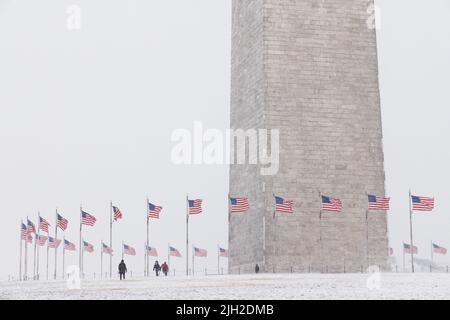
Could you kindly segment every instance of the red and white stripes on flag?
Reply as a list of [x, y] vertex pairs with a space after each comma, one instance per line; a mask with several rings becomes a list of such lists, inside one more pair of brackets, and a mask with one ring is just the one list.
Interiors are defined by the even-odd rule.
[[48, 238], [47, 236], [41, 235], [36, 235], [37, 244], [40, 246], [44, 246]]
[[53, 238], [54, 237], [49, 237], [48, 240], [48, 247], [51, 248], [58, 248], [61, 242], [61, 240]]
[[342, 210], [342, 203], [340, 199], [328, 197], [329, 196], [322, 196], [322, 201], [321, 210], [324, 211], [335, 212], [340, 213]]
[[415, 246], [412, 247], [412, 251], [411, 249], [411, 245], [404, 243], [403, 248], [404, 246], [404, 253], [411, 254], [411, 253], [416, 254], [418, 253], [418, 248]]
[[103, 242], [102, 244], [102, 252], [105, 254], [112, 255], [113, 253], [113, 249], [105, 244]]
[[43, 218], [39, 216], [39, 230], [41, 230], [48, 233], [49, 232], [49, 228], [50, 224], [49, 225], [48, 221]]
[[134, 248], [125, 244], [123, 246], [123, 252], [125, 255], [129, 255], [133, 256], [136, 255], [136, 252]]
[[75, 244], [67, 240], [64, 240], [64, 250], [71, 251], [76, 251], [76, 247]]
[[278, 212], [293, 213], [294, 211], [293, 206], [294, 202], [291, 200], [287, 200], [283, 198], [276, 196], [275, 197], [275, 211]]
[[434, 243], [432, 244], [433, 246], [433, 252], [439, 254], [446, 255], [447, 253], [447, 249], [443, 247], [441, 247], [438, 245]]
[[83, 241], [83, 250], [87, 252], [92, 253], [94, 250], [94, 246], [91, 244], [85, 241]]
[[434, 198], [426, 197], [415, 196], [411, 196], [412, 206], [412, 210], [415, 211], [432, 211], [434, 208]]
[[92, 215], [86, 212], [82, 211], [81, 212], [81, 224], [83, 225], [94, 226], [96, 222], [96, 218]]
[[113, 209], [113, 213], [114, 221], [118, 221], [118, 220], [123, 218], [123, 217], [122, 213], [118, 207], [114, 206], [112, 207]]
[[229, 257], [229, 253], [228, 250], [223, 248], [219, 247], [219, 256], [222, 257]]
[[207, 250], [198, 248], [196, 247], [194, 247], [194, 255], [197, 257], [207, 257]]
[[249, 203], [248, 198], [234, 198], [230, 197], [230, 209], [231, 213], [241, 213], [245, 212], [249, 210]]
[[36, 228], [34, 224], [31, 220], [27, 219], [27, 231], [30, 236], [33, 234], [36, 234]]
[[159, 219], [160, 214], [163, 208], [161, 206], [157, 206], [151, 203], [148, 203], [148, 217], [151, 218], [155, 219]]
[[157, 252], [156, 248], [155, 248], [148, 246], [147, 248], [147, 252], [148, 256], [158, 257], [156, 256], [158, 256], [158, 252]]
[[390, 198], [379, 197], [372, 195], [368, 195], [368, 210], [370, 211], [383, 210], [389, 210], [390, 208]]
[[188, 211], [189, 215], [193, 215], [202, 213], [202, 199], [196, 199], [194, 200], [188, 200]]
[[172, 256], [177, 257], [181, 257], [181, 255], [179, 251], [175, 248], [170, 246], [169, 249], [169, 255]]
[[28, 243], [32, 243], [32, 237], [29, 233], [27, 226], [22, 222], [21, 225], [21, 239], [28, 242]]
[[68, 220], [63, 217], [59, 214], [57, 214], [57, 228], [58, 226], [61, 230], [65, 231], [67, 228], [68, 224]]

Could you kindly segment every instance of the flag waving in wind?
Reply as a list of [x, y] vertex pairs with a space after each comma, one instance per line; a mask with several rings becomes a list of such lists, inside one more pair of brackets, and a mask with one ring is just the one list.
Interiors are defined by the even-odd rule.
[[48, 236], [40, 235], [36, 235], [37, 244], [40, 246], [44, 246], [48, 238], [46, 237]]
[[404, 249], [404, 253], [413, 254], [417, 254], [418, 252], [418, 248], [415, 246], [412, 247], [412, 249], [411, 249], [411, 245], [404, 243], [403, 245]]
[[85, 241], [83, 241], [83, 250], [87, 252], [92, 253], [94, 250], [94, 246], [91, 244]]
[[134, 248], [125, 244], [123, 246], [123, 252], [125, 255], [129, 255], [133, 256], [136, 255], [136, 252]]
[[45, 232], [49, 232], [49, 228], [50, 224], [43, 218], [39, 216], [39, 230], [41, 230]]
[[102, 252], [106, 254], [111, 255], [113, 254], [113, 249], [105, 244], [106, 243], [102, 243]]
[[49, 237], [48, 240], [48, 247], [51, 248], [56, 248], [54, 249], [58, 248], [61, 242], [61, 240], [53, 238], [54, 237]]
[[439, 254], [446, 255], [447, 251], [447, 249], [443, 247], [441, 247], [438, 245], [434, 243], [432, 244], [433, 246], [433, 252]]
[[197, 257], [207, 257], [207, 250], [198, 248], [196, 247], [194, 247], [194, 255]]
[[170, 246], [169, 249], [169, 255], [172, 256], [177, 257], [181, 257], [181, 255], [179, 251], [175, 248]]
[[83, 225], [94, 226], [96, 222], [96, 218], [90, 214], [86, 212], [82, 211], [81, 212], [81, 224]]
[[147, 252], [148, 256], [158, 257], [156, 256], [158, 256], [158, 252], [157, 252], [156, 248], [155, 248], [148, 246], [147, 248]]
[[123, 217], [122, 213], [118, 207], [114, 206], [112, 207], [113, 209], [114, 221], [118, 221], [118, 220], [123, 218]]
[[157, 206], [151, 203], [148, 203], [148, 217], [150, 218], [159, 219], [159, 216], [163, 208], [161, 206]]
[[434, 198], [426, 197], [415, 196], [411, 196], [412, 206], [412, 210], [415, 211], [432, 211], [434, 208]]
[[57, 225], [61, 230], [65, 231], [67, 228], [68, 224], [68, 220], [63, 217], [59, 214], [57, 214]]
[[323, 211], [337, 212], [338, 213], [342, 211], [342, 204], [340, 200], [340, 199], [331, 198], [327, 196], [322, 196], [322, 205], [321, 207]]
[[33, 222], [28, 219], [27, 218], [28, 234], [30, 235], [34, 233], [35, 235], [36, 233], [36, 228]]
[[219, 256], [222, 257], [228, 257], [229, 255], [228, 250], [226, 249], [222, 249], [224, 248], [219, 247]]
[[193, 215], [202, 213], [202, 200], [200, 199], [197, 199], [193, 200], [188, 200], [188, 211], [190, 215]]
[[76, 248], [75, 244], [67, 240], [64, 240], [64, 249], [70, 251], [75, 251], [76, 249]]
[[241, 213], [246, 212], [249, 208], [249, 203], [248, 198], [234, 198], [230, 197], [230, 205], [231, 213]]
[[372, 195], [368, 195], [368, 210], [389, 210], [390, 208], [390, 198], [387, 198], [379, 197]]
[[292, 200], [286, 200], [280, 197], [276, 196], [275, 197], [275, 202], [276, 206], [275, 207], [275, 211], [279, 212], [292, 213], [294, 212], [293, 205], [294, 204]]

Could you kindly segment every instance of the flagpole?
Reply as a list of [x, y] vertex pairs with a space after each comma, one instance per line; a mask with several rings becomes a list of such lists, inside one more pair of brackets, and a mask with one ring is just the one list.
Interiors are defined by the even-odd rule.
[[170, 269], [170, 245], [168, 242], [168, 263]]
[[192, 275], [194, 278], [195, 274], [195, 254], [194, 245], [192, 245]]
[[189, 199], [187, 194], [186, 199], [186, 274], [188, 277], [189, 267], [189, 262], [188, 255], [189, 249], [188, 251], [189, 245], [189, 239], [188, 235], [189, 229], [188, 225], [189, 223]]
[[57, 253], [58, 247], [56, 245], [58, 229], [58, 211], [56, 208], [55, 219], [55, 260], [54, 273], [54, 277], [55, 281], [57, 277]]
[[63, 237], [63, 245], [62, 262], [62, 278], [64, 281], [65, 277], [65, 234]]
[[368, 211], [369, 213], [368, 204], [368, 195], [366, 191], [367, 208], [366, 206], [366, 210], [366, 247], [366, 258], [367, 266], [371, 265], [370, 264], [369, 253], [369, 228]]
[[144, 243], [144, 276], [146, 276], [146, 243]]
[[101, 244], [101, 269], [100, 277], [102, 280], [103, 276], [103, 241], [102, 239]]
[[82, 238], [83, 245], [82, 250], [80, 247], [81, 253], [81, 270], [82, 278], [84, 278], [84, 238]]
[[122, 240], [122, 261], [124, 258], [124, 243]]
[[[110, 247], [111, 251], [113, 247], [112, 241], [113, 233], [113, 211], [112, 200], [110, 203]], [[109, 275], [111, 279], [112, 277], [112, 254], [110, 254], [110, 266]], [[102, 250], [103, 252], [103, 248], [102, 246]], [[103, 246], [103, 243], [102, 244]]]
[[46, 280], [49, 280], [49, 240], [50, 236], [48, 231], [47, 233], [48, 237], [47, 241], [47, 245], [46, 262]]
[[433, 240], [431, 240], [431, 260], [432, 264], [434, 262], [433, 259], [434, 261], [433, 253], [434, 249], [433, 251]]
[[82, 266], [82, 246], [82, 207], [80, 204], [80, 227], [79, 234], [80, 232], [79, 239], [79, 251], [80, 249], [79, 256], [79, 268], [81, 273], [83, 273]]
[[[38, 242], [37, 249], [37, 254], [36, 271], [36, 278], [38, 281], [40, 277], [39, 272], [39, 264], [40, 256], [39, 254], [40, 250], [40, 246]], [[38, 212], [38, 239], [36, 240], [40, 241], [40, 224], [41, 220], [40, 216], [40, 212]]]
[[24, 279], [26, 282], [27, 278], [27, 247], [29, 234], [28, 231], [28, 217], [27, 215], [26, 233], [25, 248], [25, 252], [24, 269]]
[[[35, 235], [34, 236], [34, 245], [33, 262], [33, 280], [36, 280], [36, 259], [37, 241], [37, 236], [39, 231], [36, 231]], [[38, 228], [39, 230], [39, 225]]]
[[413, 247], [414, 249], [413, 238], [413, 233], [412, 216], [411, 197], [411, 191], [409, 191], [409, 198], [410, 216], [410, 239], [411, 251], [410, 249], [411, 255], [411, 261], [412, 273], [414, 273], [414, 252]]
[[405, 245], [403, 242], [403, 272], [405, 272]]
[[19, 266], [19, 279], [21, 282], [22, 278], [22, 239], [22, 234], [23, 230], [22, 229], [23, 222], [21, 219], [20, 228], [20, 249]]
[[323, 270], [323, 261], [322, 257], [323, 253], [322, 236], [322, 195], [320, 189], [319, 191], [320, 204], [319, 217], [319, 249], [320, 253], [319, 256], [322, 272]]
[[[149, 245], [149, 199], [147, 198], [146, 214], [147, 222], [147, 234], [146, 249], [146, 251]], [[149, 274], [149, 258], [147, 253], [146, 255], [146, 275], [148, 278]]]

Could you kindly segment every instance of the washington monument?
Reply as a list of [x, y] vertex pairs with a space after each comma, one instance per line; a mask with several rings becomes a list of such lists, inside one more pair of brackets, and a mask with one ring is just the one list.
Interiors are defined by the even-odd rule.
[[[377, 56], [376, 31], [369, 23], [372, 0], [233, 0], [231, 122], [232, 129], [279, 129], [279, 171], [273, 175], [261, 175], [261, 165], [230, 165], [230, 197], [249, 197], [250, 209], [244, 214], [230, 215], [229, 240], [230, 252], [229, 265], [231, 273], [254, 272], [257, 263], [262, 272], [358, 272], [374, 265], [386, 268], [388, 257], [387, 217], [385, 211], [367, 212], [368, 195], [385, 196], [385, 182]], [[341, 213], [321, 211], [322, 194], [342, 201]], [[275, 212], [275, 195], [294, 201], [294, 213]]]

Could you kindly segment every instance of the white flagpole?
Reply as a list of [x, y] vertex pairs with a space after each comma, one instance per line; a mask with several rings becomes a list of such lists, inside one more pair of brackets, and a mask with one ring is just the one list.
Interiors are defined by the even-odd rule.
[[[112, 241], [113, 243], [113, 209], [112, 200], [110, 203], [110, 247], [111, 251], [113, 247]], [[112, 255], [111, 253], [109, 258], [110, 260], [110, 266], [109, 275], [111, 279], [112, 277]], [[101, 249], [103, 250], [103, 246]]]
[[22, 278], [22, 239], [22, 227], [23, 221], [21, 221], [20, 226], [20, 249], [19, 266], [19, 279], [21, 282]]
[[[149, 199], [147, 198], [146, 212], [146, 216], [147, 222], [146, 220], [147, 226], [147, 234], [146, 247], [146, 251], [149, 245]], [[147, 253], [146, 255], [146, 275], [148, 278], [149, 274], [149, 258]]]
[[217, 268], [218, 272], [218, 276], [220, 273], [220, 247], [219, 243], [217, 247], [218, 253], [218, 260], [217, 258], [218, 264], [218, 270]]
[[100, 253], [101, 257], [101, 270], [100, 277], [102, 280], [103, 276], [103, 239], [101, 242], [101, 246], [100, 250], [101, 254]]
[[192, 276], [195, 276], [195, 252], [194, 245], [192, 245]]
[[82, 244], [82, 207], [80, 204], [80, 224], [79, 247], [79, 251], [80, 249], [79, 256], [79, 268], [81, 273], [83, 273], [82, 266], [82, 253], [83, 249]]
[[414, 273], [414, 252], [413, 247], [414, 249], [413, 238], [413, 232], [412, 215], [413, 211], [412, 210], [411, 204], [412, 200], [411, 195], [411, 191], [409, 191], [409, 198], [410, 216], [410, 245], [411, 261], [412, 273]]
[[[36, 259], [37, 241], [38, 240], [37, 237], [39, 232], [37, 229], [36, 232], [34, 236], [34, 245], [33, 262], [33, 280], [36, 280]], [[39, 230], [39, 224], [38, 225], [37, 223], [37, 227]], [[39, 222], [39, 220], [38, 219], [38, 224]]]
[[167, 258], [168, 262], [169, 268], [171, 268], [170, 265], [170, 245], [168, 242], [168, 260]]
[[434, 257], [433, 255], [434, 251], [433, 242], [431, 239], [431, 261], [433, 264], [434, 261]]
[[189, 222], [189, 199], [187, 194], [186, 199], [186, 239], [186, 274], [188, 277], [189, 269], [189, 260], [188, 256], [189, 248], [189, 226], [188, 228]]
[[28, 233], [28, 217], [27, 215], [26, 232], [25, 249], [25, 254], [24, 271], [24, 280], [27, 280], [27, 247], [29, 234]]
[[63, 236], [63, 240], [62, 245], [63, 245], [62, 258], [62, 278], [64, 281], [65, 277], [65, 236]]
[[48, 237], [47, 241], [47, 245], [46, 260], [46, 280], [49, 280], [49, 240], [50, 236], [48, 231], [47, 233]]
[[58, 211], [56, 208], [55, 219], [55, 258], [54, 273], [54, 277], [55, 281], [57, 277], [57, 253], [58, 247], [56, 245], [58, 230]]
[[[37, 251], [36, 255], [37, 259], [36, 266], [36, 278], [38, 281], [40, 277], [39, 270], [39, 256], [40, 246], [38, 242], [37, 247]], [[41, 222], [40, 216], [40, 212], [38, 212], [38, 237], [37, 241], [40, 241], [40, 220]]]

